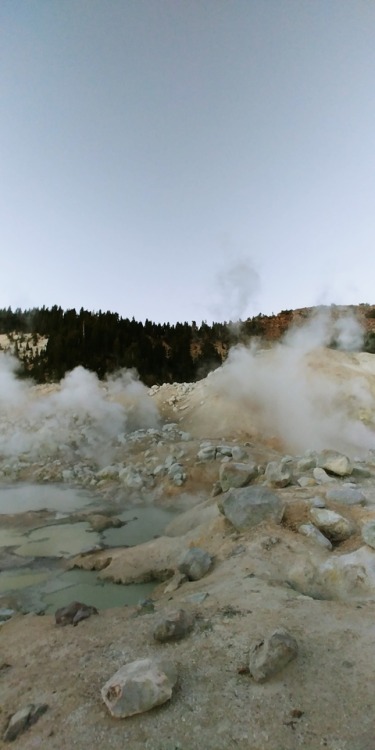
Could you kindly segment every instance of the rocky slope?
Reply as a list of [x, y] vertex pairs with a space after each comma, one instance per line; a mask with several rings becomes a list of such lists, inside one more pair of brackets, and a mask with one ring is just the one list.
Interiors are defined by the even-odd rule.
[[[2, 744], [8, 746], [10, 716], [27, 707], [24, 731], [17, 736], [17, 748], [124, 748], [158, 750], [296, 749], [373, 750], [375, 733], [372, 701], [375, 598], [375, 356], [326, 350], [305, 334], [303, 338], [268, 351], [240, 349], [231, 354], [225, 366], [197, 384], [177, 384], [146, 389], [129, 379], [101, 385], [81, 371], [57, 387], [30, 388], [3, 374], [0, 469], [3, 485], [27, 481], [90, 487], [112, 506], [154, 504], [179, 511], [162, 536], [131, 548], [100, 549], [67, 559], [67, 565], [95, 569], [99, 577], [123, 585], [135, 580], [155, 580], [153, 603], [107, 610], [73, 625], [57, 626], [53, 617], [14, 613], [1, 627], [0, 661]], [[111, 706], [119, 697], [120, 687], [104, 687], [121, 666], [144, 659], [174, 667], [171, 695], [164, 704], [144, 712], [150, 692], [159, 691], [161, 676], [136, 689], [137, 715], [114, 719], [103, 698], [109, 693]], [[127, 692], [134, 700], [134, 685]], [[195, 559], [185, 559], [190, 549]]]

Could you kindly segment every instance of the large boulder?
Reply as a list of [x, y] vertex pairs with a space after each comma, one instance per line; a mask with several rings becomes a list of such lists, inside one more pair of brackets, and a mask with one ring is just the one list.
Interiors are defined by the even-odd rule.
[[271, 520], [277, 523], [281, 522], [284, 512], [285, 504], [278, 495], [264, 487], [255, 486], [231, 490], [219, 497], [218, 502], [219, 509], [235, 528], [239, 531], [255, 526], [266, 520]]
[[125, 718], [147, 711], [168, 701], [172, 695], [173, 688], [177, 680], [177, 673], [173, 664], [165, 659], [157, 661], [148, 658], [137, 660], [121, 667], [105, 684], [100, 691], [104, 702], [112, 715], [117, 718]]

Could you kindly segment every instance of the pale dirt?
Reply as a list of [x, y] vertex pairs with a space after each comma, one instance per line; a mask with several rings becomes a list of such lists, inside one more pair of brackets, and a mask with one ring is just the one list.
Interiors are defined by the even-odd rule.
[[[351, 602], [321, 601], [300, 595], [278, 577], [278, 566], [288, 560], [294, 565], [303, 546], [314, 544], [294, 532], [306, 518], [305, 498], [314, 494], [314, 489], [303, 490], [295, 487], [283, 491], [288, 499], [294, 501], [282, 526], [266, 526], [238, 535], [223, 518], [211, 519], [181, 540], [181, 551], [189, 544], [201, 544], [215, 556], [214, 567], [201, 581], [184, 583], [175, 593], [164, 594], [166, 583], [157, 585], [155, 613], [140, 615], [135, 608], [106, 610], [76, 626], [56, 627], [53, 617], [32, 615], [17, 616], [0, 627], [0, 722], [2, 735], [10, 715], [28, 703], [48, 703], [48, 711], [13, 744], [19, 750], [72, 750], [107, 750], [231, 750], [295, 750], [301, 747], [311, 750], [375, 750], [374, 679], [375, 601]], [[243, 438], [250, 444], [249, 453], [258, 452], [258, 461], [274, 457], [277, 444], [270, 439], [261, 441], [237, 412], [232, 425], [223, 418], [224, 404], [204, 401], [204, 385], [199, 386], [191, 398], [182, 398], [175, 409], [165, 402], [174, 394], [173, 385], [155, 395], [164, 416], [190, 431], [196, 439], [185, 445], [190, 464], [188, 488], [175, 488], [172, 494], [199, 493], [202, 499], [209, 499], [213, 481], [218, 477], [218, 463], [192, 467], [199, 444], [195, 440], [220, 436], [228, 441]], [[165, 654], [177, 664], [179, 681], [171, 701], [162, 707], [125, 720], [112, 719], [102, 701], [99, 689], [120, 666], [134, 659]], [[256, 684], [246, 672], [247, 654], [254, 641], [265, 636], [280, 625], [291, 631], [299, 643], [299, 657], [280, 673], [264, 684]], [[153, 642], [152, 631], [158, 612], [181, 606], [194, 611], [197, 617], [194, 631], [179, 643], [162, 645]], [[209, 594], [201, 604], [191, 603], [189, 596], [201, 592]], [[361, 509], [349, 509], [347, 514], [360, 515]], [[350, 544], [358, 547], [358, 537]], [[0, 740], [0, 748], [8, 746]]]

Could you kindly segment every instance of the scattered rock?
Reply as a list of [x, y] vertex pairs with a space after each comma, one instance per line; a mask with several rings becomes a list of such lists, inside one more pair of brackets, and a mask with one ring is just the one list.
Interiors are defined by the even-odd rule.
[[361, 531], [362, 538], [367, 545], [375, 549], [375, 519], [374, 519], [364, 524]]
[[0, 623], [5, 622], [10, 619], [16, 614], [16, 610], [9, 608], [2, 607], [4, 608], [0, 608]]
[[178, 570], [182, 573], [186, 575], [189, 580], [199, 580], [207, 573], [211, 566], [213, 561], [211, 556], [204, 550], [196, 547], [192, 547], [185, 553], [178, 566]]
[[239, 488], [248, 485], [251, 481], [257, 477], [258, 473], [256, 462], [240, 463], [229, 462], [222, 465], [220, 469], [220, 483], [222, 491], [225, 492], [231, 488]]
[[316, 483], [315, 479], [312, 477], [307, 476], [303, 476], [298, 479], [297, 478], [297, 483], [300, 487], [305, 488], [305, 487], [314, 486]]
[[330, 550], [332, 549], [332, 544], [329, 539], [322, 534], [312, 523], [308, 523], [300, 526], [298, 530], [300, 533], [311, 539], [317, 543], [321, 546]]
[[164, 590], [164, 593], [167, 594], [175, 592], [182, 584], [188, 580], [187, 576], [181, 573], [176, 573], [173, 577], [168, 583]]
[[251, 649], [249, 659], [249, 671], [253, 678], [257, 682], [263, 682], [282, 670], [287, 666], [287, 664], [297, 657], [298, 651], [298, 645], [296, 639], [284, 628], [278, 628], [267, 638], [256, 643]]
[[337, 542], [342, 541], [350, 537], [354, 530], [352, 523], [347, 519], [335, 512], [327, 509], [311, 508], [310, 515], [315, 525], [330, 539]]
[[159, 619], [156, 623], [153, 632], [153, 639], [160, 642], [166, 642], [172, 640], [179, 640], [185, 637], [192, 629], [194, 625], [194, 616], [183, 609], [179, 609], [171, 611], [164, 615], [161, 615]]
[[288, 486], [292, 480], [292, 472], [290, 467], [285, 463], [280, 463], [273, 461], [267, 464], [265, 472], [265, 478], [270, 486], [281, 488]]
[[11, 718], [3, 737], [3, 741], [14, 741], [21, 734], [38, 721], [38, 720], [48, 709], [48, 704], [29, 704], [15, 713]]
[[98, 610], [93, 606], [89, 606], [79, 602], [73, 601], [68, 606], [60, 608], [55, 612], [55, 620], [57, 625], [65, 626], [66, 625], [71, 624], [75, 626], [82, 620], [89, 618], [93, 614], [98, 614]]
[[218, 503], [219, 509], [236, 529], [240, 531], [249, 528], [258, 524], [265, 520], [271, 520], [277, 523], [281, 522], [284, 512], [285, 504], [277, 495], [266, 488], [257, 486], [229, 490], [219, 498]]
[[313, 476], [317, 483], [320, 484], [324, 484], [336, 481], [331, 477], [330, 477], [324, 469], [320, 467], [318, 467], [313, 470]]
[[341, 503], [347, 505], [363, 505], [367, 502], [365, 496], [361, 490], [350, 488], [342, 487], [338, 487], [327, 490], [326, 499], [330, 501]]
[[106, 683], [100, 691], [104, 702], [112, 715], [117, 718], [126, 718], [136, 714], [143, 713], [170, 700], [177, 678], [177, 673], [173, 664], [166, 660], [155, 661], [149, 658], [137, 660], [121, 667]]
[[202, 447], [201, 448], [197, 454], [197, 460], [200, 461], [207, 461], [214, 460], [216, 456], [216, 447], [211, 445], [207, 445]]
[[318, 467], [319, 467], [329, 472], [339, 476], [347, 476], [351, 474], [353, 469], [352, 465], [348, 457], [335, 451], [323, 451], [318, 458]]

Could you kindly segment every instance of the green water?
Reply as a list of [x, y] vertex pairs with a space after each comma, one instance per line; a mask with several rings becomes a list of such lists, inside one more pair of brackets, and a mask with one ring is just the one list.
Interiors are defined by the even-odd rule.
[[76, 569], [67, 571], [63, 569], [63, 560], [101, 543], [111, 547], [136, 545], [160, 535], [175, 514], [153, 506], [131, 508], [116, 514], [127, 524], [122, 527], [109, 529], [102, 533], [92, 532], [89, 522], [52, 523], [35, 519], [38, 529], [1, 528], [1, 514], [7, 513], [12, 514], [44, 509], [56, 511], [61, 518], [88, 505], [92, 505], [95, 512], [109, 512], [96, 498], [85, 492], [54, 485], [44, 486], [23, 485], [0, 489], [0, 549], [12, 548], [11, 554], [17, 555], [18, 559], [24, 557], [26, 565], [21, 568], [17, 565], [0, 573], [0, 595], [15, 596], [19, 606], [28, 611], [44, 611], [51, 613], [75, 600], [103, 609], [137, 604], [140, 599], [149, 598], [156, 584], [118, 585], [98, 579], [96, 572]]

